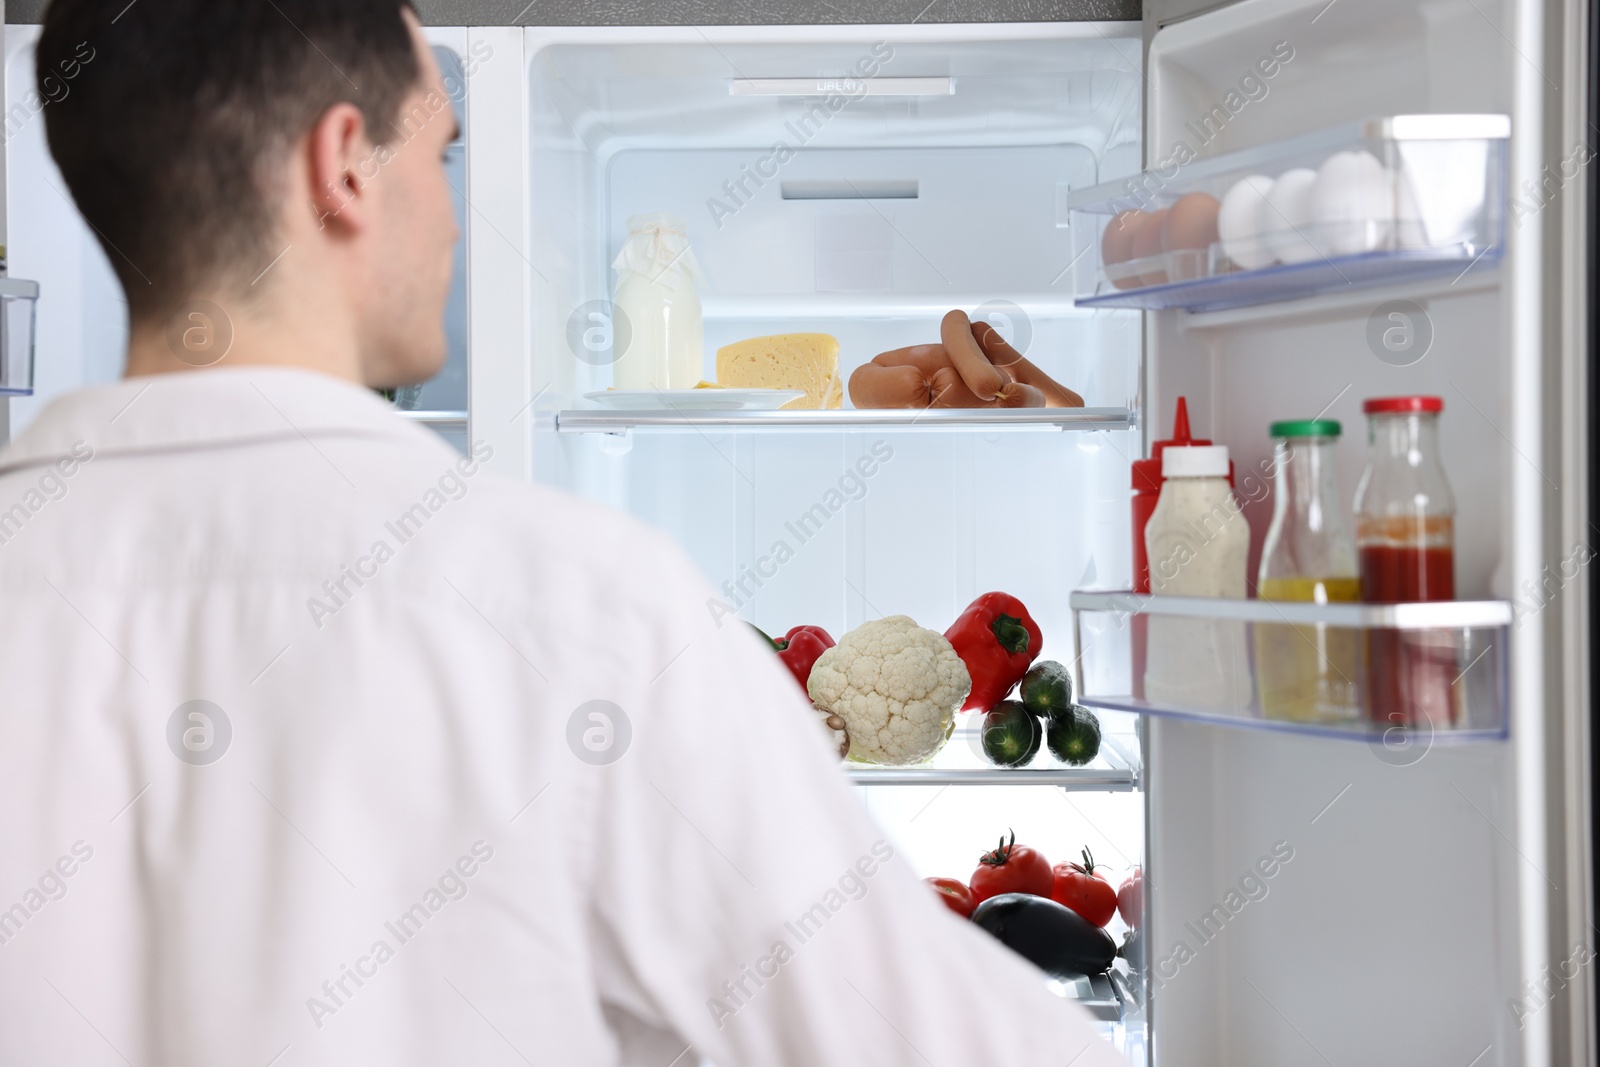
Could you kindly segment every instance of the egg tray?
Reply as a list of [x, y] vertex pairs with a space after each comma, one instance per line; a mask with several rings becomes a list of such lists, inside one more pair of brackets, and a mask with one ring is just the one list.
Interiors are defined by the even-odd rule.
[[1461, 274], [1497, 263], [1504, 238], [1505, 147], [1511, 124], [1503, 114], [1382, 117], [1186, 163], [1171, 162], [1122, 180], [1072, 192], [1068, 204], [1073, 235], [1076, 303], [1080, 306], [1208, 311], [1281, 301], [1337, 291]]

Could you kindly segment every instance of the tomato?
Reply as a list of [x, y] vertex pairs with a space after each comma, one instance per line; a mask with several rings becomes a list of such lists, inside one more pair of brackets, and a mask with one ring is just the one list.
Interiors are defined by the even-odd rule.
[[1143, 899], [1142, 870], [1136, 867], [1131, 876], [1122, 882], [1117, 894], [1117, 908], [1124, 922], [1131, 928], [1137, 929], [1141, 923]]
[[930, 877], [923, 880], [938, 892], [942, 900], [951, 911], [963, 918], [969, 918], [976, 906], [977, 902], [968, 886], [957, 879], [944, 877]]
[[1118, 894], [1105, 879], [1095, 873], [1091, 853], [1086, 847], [1083, 851], [1083, 863], [1059, 864], [1053, 870], [1053, 887], [1049, 897], [1066, 906], [1097, 927], [1105, 927], [1117, 910]]
[[1053, 877], [1049, 863], [1042, 854], [1027, 846], [1016, 846], [1014, 831], [1009, 840], [1002, 838], [997, 849], [984, 854], [969, 883], [976, 904], [999, 894], [1018, 892], [1050, 897], [1053, 885]]

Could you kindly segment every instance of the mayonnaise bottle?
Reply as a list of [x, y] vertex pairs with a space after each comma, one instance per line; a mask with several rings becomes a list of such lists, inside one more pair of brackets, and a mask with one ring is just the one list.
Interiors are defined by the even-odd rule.
[[630, 341], [613, 365], [613, 387], [617, 389], [692, 389], [703, 378], [704, 360], [702, 309], [695, 283], [699, 270], [682, 220], [670, 214], [646, 214], [628, 218], [629, 236], [612, 266], [618, 272], [614, 304], [616, 316], [627, 321]]
[[[1158, 501], [1145, 529], [1152, 594], [1166, 596], [1244, 599], [1250, 531], [1228, 482], [1229, 460], [1226, 446], [1168, 447], [1163, 451], [1163, 483]], [[1249, 713], [1253, 691], [1246, 649], [1245, 623], [1231, 620], [1151, 615], [1144, 684], [1146, 701], [1180, 710], [1189, 708]]]

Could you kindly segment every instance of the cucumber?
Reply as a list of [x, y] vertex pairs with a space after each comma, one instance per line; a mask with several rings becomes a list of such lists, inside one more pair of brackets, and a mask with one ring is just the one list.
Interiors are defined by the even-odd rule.
[[1094, 759], [1098, 752], [1101, 740], [1100, 722], [1091, 710], [1074, 704], [1062, 712], [1055, 713], [1050, 717], [1047, 728], [1047, 743], [1050, 750], [1060, 761], [1073, 766], [1082, 766]]
[[1021, 681], [1019, 697], [1021, 701], [1030, 712], [1044, 719], [1065, 711], [1073, 705], [1072, 679], [1066, 668], [1060, 663], [1053, 661], [1041, 661], [1031, 666]]
[[1006, 767], [1023, 766], [1031, 762], [1041, 747], [1043, 730], [1038, 720], [1017, 701], [1005, 699], [984, 715], [981, 732], [981, 743], [985, 757], [997, 766]]

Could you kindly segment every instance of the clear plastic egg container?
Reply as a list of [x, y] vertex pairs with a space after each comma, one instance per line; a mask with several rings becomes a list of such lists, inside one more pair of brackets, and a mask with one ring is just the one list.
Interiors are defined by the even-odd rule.
[[1084, 306], [1210, 311], [1484, 270], [1497, 263], [1504, 242], [1506, 144], [1511, 130], [1508, 115], [1404, 115], [1368, 120], [1222, 155], [1196, 159], [1181, 139], [1158, 165], [1127, 178], [1076, 191], [1068, 199], [1077, 304]]

